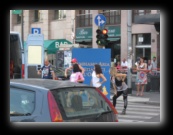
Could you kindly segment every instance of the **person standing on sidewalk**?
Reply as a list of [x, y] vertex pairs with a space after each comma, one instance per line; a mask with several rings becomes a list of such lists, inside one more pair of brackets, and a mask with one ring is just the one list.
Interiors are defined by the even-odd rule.
[[157, 64], [156, 57], [154, 55], [152, 62], [151, 60], [152, 67], [152, 71], [155, 75], [157, 72]]
[[145, 85], [147, 84], [147, 72], [148, 72], [147, 68], [147, 64], [145, 63], [144, 62], [144, 58], [142, 57], [140, 57], [140, 61], [137, 65], [137, 72], [136, 81], [137, 91], [136, 95], [139, 96], [140, 89], [141, 87], [141, 91], [140, 96], [143, 96], [144, 86]]
[[37, 74], [40, 75], [42, 71], [43, 73], [43, 74], [42, 78], [45, 79], [51, 79], [55, 80], [56, 78], [55, 73], [52, 69], [52, 67], [47, 58], [46, 60], [45, 58], [44, 65], [40, 70], [38, 70]]

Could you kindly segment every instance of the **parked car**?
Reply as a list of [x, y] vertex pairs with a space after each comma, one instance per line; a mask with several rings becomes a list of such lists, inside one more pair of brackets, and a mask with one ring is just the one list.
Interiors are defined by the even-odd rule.
[[65, 68], [59, 68], [61, 67], [57, 68], [53, 68], [54, 71], [56, 75], [57, 79], [62, 80], [69, 80], [70, 78], [71, 72], [72, 71], [68, 70], [67, 75], [67, 77], [64, 76], [65, 70]]
[[70, 82], [69, 80], [61, 81], [63, 80], [40, 79], [36, 79], [11, 79], [10, 82], [10, 122], [118, 122], [118, 113], [116, 109], [108, 99], [102, 93], [102, 92], [94, 87], [85, 84]]

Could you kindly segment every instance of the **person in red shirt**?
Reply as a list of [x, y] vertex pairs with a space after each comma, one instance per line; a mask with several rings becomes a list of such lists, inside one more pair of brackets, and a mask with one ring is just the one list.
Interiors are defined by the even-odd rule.
[[80, 70], [83, 75], [85, 71], [83, 67], [77, 63], [77, 59], [75, 58], [74, 57], [71, 61], [72, 65], [71, 67], [65, 69], [65, 73], [64, 74], [66, 78], [67, 76], [67, 74], [68, 70], [72, 70], [73, 69], [73, 65], [76, 64], [78, 64]]

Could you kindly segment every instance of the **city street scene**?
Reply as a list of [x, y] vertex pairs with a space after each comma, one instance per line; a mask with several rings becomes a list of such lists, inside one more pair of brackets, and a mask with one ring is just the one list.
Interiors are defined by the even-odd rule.
[[10, 122], [100, 122], [133, 123], [143, 123], [150, 122], [161, 123], [161, 119], [160, 74], [161, 57], [160, 54], [160, 10], [154, 10], [149, 10], [10, 10], [10, 103]]

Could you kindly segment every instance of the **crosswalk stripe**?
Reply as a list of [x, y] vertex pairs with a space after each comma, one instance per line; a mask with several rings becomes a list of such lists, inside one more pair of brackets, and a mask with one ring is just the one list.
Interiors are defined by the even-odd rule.
[[[155, 109], [149, 108], [151, 109], [145, 108], [135, 108], [133, 107], [129, 108], [128, 105], [126, 110], [128, 111], [129, 110], [133, 110], [134, 111], [135, 110], [140, 112], [140, 111], [153, 112], [160, 112], [160, 109]], [[122, 109], [125, 107], [121, 107], [117, 106], [116, 107], [117, 110]]]
[[[128, 114], [140, 115], [138, 114], [143, 115], [148, 115], [146, 116], [150, 115], [155, 116], [159, 115], [159, 113], [155, 113], [145, 112], [139, 112], [141, 113], [134, 111], [126, 111], [127, 115]], [[120, 113], [122, 110], [118, 111], [120, 110], [116, 110]]]
[[137, 116], [131, 115], [126, 115], [128, 114], [124, 115], [118, 115], [118, 118], [129, 118], [142, 119], [151, 119], [153, 117], [143, 116], [139, 116], [135, 115]]
[[126, 113], [127, 114], [123, 115], [121, 113], [124, 107], [124, 102], [122, 101], [117, 101], [116, 107], [115, 107], [117, 110], [119, 114], [118, 113], [118, 118], [119, 122], [125, 123], [140, 122], [145, 122], [145, 120], [147, 120], [151, 119], [156, 116], [159, 116], [160, 114], [160, 106], [150, 105], [140, 104], [142, 103], [128, 102], [128, 103], [126, 111]]
[[143, 121], [139, 121], [133, 120], [123, 119], [119, 119], [119, 122], [127, 122], [125, 123], [131, 122], [129, 123], [134, 122], [145, 122]]
[[[134, 105], [128, 104], [128, 107], [132, 107], [143, 108], [143, 107], [148, 108], [155, 109], [153, 108], [157, 109], [161, 109], [160, 108], [159, 106], [151, 106], [145, 105], [147, 106], [138, 105]], [[118, 104], [117, 102], [117, 106], [125, 106], [123, 104], [125, 103], [122, 104]]]

